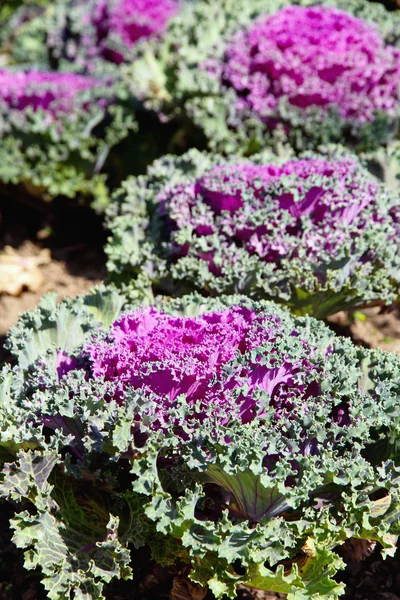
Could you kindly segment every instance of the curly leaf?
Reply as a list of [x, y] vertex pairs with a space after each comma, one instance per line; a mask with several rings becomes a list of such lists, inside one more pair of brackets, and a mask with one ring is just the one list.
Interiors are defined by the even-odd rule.
[[104, 599], [103, 586], [115, 577], [125, 579], [131, 576], [129, 550], [121, 543], [118, 532], [119, 518], [110, 514], [104, 502], [104, 495], [97, 495], [87, 483], [82, 492], [77, 485], [73, 488], [70, 481], [54, 473], [54, 467], [60, 460], [58, 455], [49, 451], [20, 453], [18, 462], [6, 466], [3, 471], [4, 479], [0, 486], [2, 496], [22, 501], [31, 501], [37, 510], [32, 514], [26, 510], [19, 513], [11, 520], [11, 526], [15, 531], [13, 540], [17, 547], [25, 549], [25, 568], [30, 569], [40, 567], [44, 576], [42, 581], [50, 600], [64, 600], [74, 590], [78, 590], [82, 598], [93, 600]]
[[331, 578], [339, 569], [344, 567], [344, 563], [337, 554], [318, 545], [310, 537], [303, 547], [303, 556], [290, 567], [285, 569], [283, 565], [279, 565], [275, 573], [261, 564], [255, 565], [248, 570], [246, 586], [288, 594], [288, 600], [336, 600], [344, 591], [344, 584], [339, 584]]

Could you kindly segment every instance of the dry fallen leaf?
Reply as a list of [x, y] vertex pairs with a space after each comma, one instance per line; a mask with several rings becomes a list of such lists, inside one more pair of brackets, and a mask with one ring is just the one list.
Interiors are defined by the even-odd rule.
[[37, 292], [44, 283], [44, 279], [39, 267], [49, 263], [51, 259], [49, 249], [43, 249], [37, 256], [22, 256], [12, 248], [7, 245], [0, 254], [0, 294], [7, 294], [13, 296], [19, 296], [25, 288], [33, 292]]
[[200, 600], [204, 599], [207, 593], [207, 589], [186, 579], [179, 577], [175, 577], [173, 581], [173, 587], [170, 596], [171, 600]]
[[376, 541], [363, 539], [352, 538], [344, 542], [342, 549], [346, 562], [350, 562], [351, 560], [358, 561], [362, 561], [369, 557], [374, 551], [377, 543]]

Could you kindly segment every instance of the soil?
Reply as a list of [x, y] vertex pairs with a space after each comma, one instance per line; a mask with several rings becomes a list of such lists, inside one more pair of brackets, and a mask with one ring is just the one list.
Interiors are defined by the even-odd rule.
[[391, 11], [396, 10], [400, 8], [400, 0], [370, 0], [368, 1], [376, 3], [375, 2], [383, 4], [387, 10]]
[[[64, 199], [48, 205], [29, 197], [20, 189], [2, 188], [0, 192], [0, 252], [6, 246], [11, 246], [22, 256], [37, 256], [46, 248], [51, 253], [49, 262], [40, 267], [44, 280], [42, 287], [36, 292], [25, 290], [17, 297], [0, 294], [0, 364], [6, 360], [12, 360], [3, 347], [6, 332], [16, 321], [20, 313], [36, 306], [41, 297], [48, 292], [57, 292], [59, 299], [85, 292], [105, 277], [105, 256], [103, 250], [106, 237], [101, 218], [90, 209]], [[356, 343], [369, 347], [378, 347], [400, 354], [400, 305], [393, 305], [388, 309], [370, 308], [348, 314], [343, 312], [329, 318], [330, 326], [340, 335], [351, 336]], [[400, 549], [395, 557], [383, 561], [377, 548], [374, 553], [365, 561], [348, 565], [347, 570], [338, 576], [346, 585], [345, 600], [400, 600]], [[9, 527], [9, 520], [13, 512], [13, 506], [6, 502], [0, 503], [0, 600], [45, 600], [46, 596], [37, 571], [24, 571], [22, 553], [16, 549], [11, 541], [12, 533]], [[133, 582], [115, 582], [108, 587], [107, 597], [116, 600], [166, 600], [170, 598], [171, 580], [167, 578], [159, 586], [148, 591], [139, 590]], [[237, 600], [276, 600], [286, 598], [281, 594], [254, 591], [242, 588], [238, 593]], [[209, 593], [204, 600], [213, 600]], [[153, 576], [150, 572], [148, 576], [150, 583]]]
[[342, 600], [400, 600], [400, 551], [398, 551], [395, 557], [391, 558], [390, 557], [383, 561], [378, 548], [371, 557], [361, 562], [350, 564], [342, 576], [342, 580], [346, 583], [346, 590]]
[[386, 351], [392, 352], [400, 354], [400, 302], [387, 307], [373, 307], [347, 313], [343, 311], [328, 318], [328, 322], [336, 332], [340, 335], [350, 336], [355, 343], [370, 348], [380, 348]]
[[[89, 207], [79, 206], [75, 202], [64, 199], [50, 205], [28, 197], [20, 190], [14, 192], [4, 187], [0, 192], [0, 252], [7, 246], [14, 248], [20, 256], [37, 256], [45, 249], [50, 250], [50, 262], [39, 267], [44, 279], [43, 284], [38, 291], [24, 290], [21, 295], [16, 297], [0, 293], [0, 363], [9, 358], [3, 347], [6, 333], [11, 326], [15, 324], [20, 314], [36, 306], [41, 298], [49, 292], [55, 292], [60, 300], [86, 292], [105, 278], [105, 256], [103, 250], [106, 236], [101, 217], [95, 214]], [[22, 202], [16, 202], [13, 193], [17, 194]]]

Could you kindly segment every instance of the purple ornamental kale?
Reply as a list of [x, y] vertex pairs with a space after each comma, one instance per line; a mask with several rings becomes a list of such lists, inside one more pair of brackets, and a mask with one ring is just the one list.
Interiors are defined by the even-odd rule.
[[[361, 238], [370, 221], [389, 227], [393, 237], [400, 233], [394, 216], [379, 204], [381, 188], [377, 181], [360, 173], [359, 163], [349, 158], [338, 159], [333, 162], [317, 158], [288, 161], [284, 166], [239, 164], [216, 167], [192, 183], [167, 189], [158, 196], [160, 213], [168, 216], [171, 230], [171, 239], [165, 246], [172, 261], [189, 254], [206, 262], [214, 275], [222, 276], [222, 265], [232, 264], [243, 250], [265, 262], [274, 263], [279, 270], [281, 260], [302, 257], [314, 264], [320, 263], [323, 255], [335, 258], [341, 249]], [[191, 229], [191, 244], [179, 245], [180, 231]], [[214, 258], [217, 251], [226, 259], [215, 264]], [[208, 239], [210, 250], [203, 250]], [[213, 245], [212, 239], [219, 241]]]
[[65, 374], [74, 369], [78, 367], [78, 362], [76, 358], [70, 356], [65, 352], [60, 350], [56, 354], [56, 369], [58, 378], [61, 379]]
[[288, 335], [280, 318], [268, 311], [254, 311], [238, 305], [215, 312], [207, 313], [195, 318], [168, 315], [153, 308], [137, 310], [124, 316], [113, 324], [107, 340], [91, 342], [86, 348], [89, 358], [91, 376], [113, 383], [113, 396], [122, 404], [130, 387], [144, 392], [152, 403], [151, 413], [156, 415], [156, 427], [168, 423], [170, 411], [179, 395], [185, 395], [188, 406], [196, 404], [195, 420], [203, 421], [212, 406], [212, 417], [222, 423], [238, 418], [247, 423], [255, 418], [261, 419], [272, 410], [277, 420], [284, 414], [295, 413], [308, 399], [319, 395], [318, 377], [320, 369], [316, 355], [318, 351], [293, 331], [290, 336], [297, 345], [297, 352], [289, 353], [283, 348], [282, 341]]
[[54, 116], [61, 113], [68, 113], [73, 109], [77, 96], [84, 91], [94, 89], [98, 82], [93, 78], [70, 73], [66, 73], [31, 71], [23, 71], [15, 72], [2, 69], [0, 73], [0, 103], [9, 108], [21, 111], [29, 107], [34, 111], [42, 109]]
[[400, 51], [386, 44], [375, 27], [338, 9], [322, 6], [305, 8], [296, 6], [289, 6], [270, 16], [260, 18], [249, 28], [236, 34], [226, 50], [225, 61], [221, 74], [225, 84], [238, 92], [238, 110], [249, 110], [272, 126], [279, 117], [281, 100], [286, 100], [290, 105], [303, 109], [314, 107], [324, 110], [335, 108], [343, 119], [359, 124], [373, 121], [378, 110], [391, 117], [396, 115], [399, 100], [400, 68]]
[[[168, 249], [171, 257], [176, 259], [193, 251], [187, 244], [180, 247], [177, 242], [179, 231], [190, 227], [194, 241], [217, 235], [221, 243], [222, 250], [234, 260], [235, 248], [244, 248], [249, 254], [258, 256], [262, 261], [276, 263], [278, 269], [281, 259], [297, 257], [301, 250], [313, 264], [320, 261], [322, 252], [334, 255], [348, 240], [351, 226], [353, 239], [360, 237], [370, 218], [375, 222], [394, 223], [391, 215], [384, 212], [377, 202], [380, 186], [371, 178], [358, 178], [359, 164], [348, 158], [331, 162], [321, 159], [291, 160], [282, 166], [241, 164], [216, 167], [191, 184], [177, 186], [159, 195], [160, 213], [167, 214], [171, 223], [172, 234]], [[214, 255], [212, 250], [203, 253], [199, 250], [197, 257], [207, 262], [214, 275], [221, 275], [221, 269], [214, 264]]]
[[[110, 47], [110, 39], [117, 39], [128, 50], [132, 48], [138, 40], [162, 33], [166, 26], [169, 19], [178, 11], [180, 0], [99, 0], [95, 6], [93, 14], [87, 13], [84, 20], [87, 24], [92, 23], [97, 35], [97, 42], [90, 52], [98, 54], [100, 48], [100, 54], [112, 62], [121, 63], [124, 58], [123, 54]], [[86, 44], [83, 36], [83, 45], [89, 45], [94, 42], [88, 39]]]

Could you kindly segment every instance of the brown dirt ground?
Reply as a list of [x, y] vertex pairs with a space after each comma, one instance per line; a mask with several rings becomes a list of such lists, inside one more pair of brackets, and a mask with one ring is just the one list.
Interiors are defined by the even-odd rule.
[[[99, 283], [104, 272], [101, 254], [89, 249], [83, 243], [70, 247], [53, 251], [50, 262], [39, 267], [45, 281], [38, 292], [25, 290], [17, 297], [5, 294], [0, 295], [0, 336], [5, 334], [11, 326], [15, 324], [19, 314], [36, 306], [42, 296], [50, 292], [57, 292], [59, 300], [85, 292], [91, 288], [94, 284]], [[38, 256], [44, 245], [30, 241], [26, 241], [16, 248], [20, 256]]]
[[0, 190], [0, 252], [7, 246], [11, 246], [21, 257], [36, 256], [44, 249], [48, 249], [50, 253], [50, 262], [39, 267], [44, 280], [43, 284], [37, 292], [26, 290], [16, 297], [0, 293], [0, 363], [8, 357], [2, 348], [6, 333], [11, 326], [15, 324], [20, 313], [35, 307], [43, 296], [49, 292], [56, 292], [60, 300], [87, 291], [105, 277], [105, 256], [103, 250], [106, 237], [101, 218], [93, 213], [89, 208], [80, 206], [71, 201], [61, 201], [52, 205], [37, 202], [22, 195], [23, 201], [16, 203], [6, 190]]
[[351, 337], [356, 344], [371, 348], [380, 348], [388, 352], [400, 353], [400, 304], [393, 304], [392, 306], [385, 308], [374, 307], [348, 313], [343, 311], [328, 318], [329, 322], [339, 335], [346, 335]]

